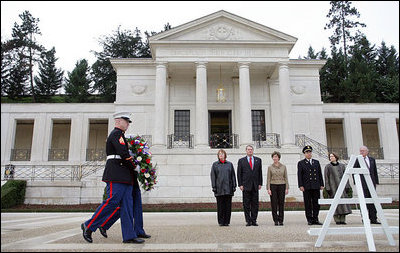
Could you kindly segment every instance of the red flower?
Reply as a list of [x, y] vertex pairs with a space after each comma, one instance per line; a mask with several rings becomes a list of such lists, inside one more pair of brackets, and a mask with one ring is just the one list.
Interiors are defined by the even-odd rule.
[[134, 141], [133, 140], [130, 142], [132, 146], [133, 144], [134, 146]]
[[146, 163], [150, 164], [148, 163], [150, 163], [150, 159], [146, 159]]
[[142, 168], [141, 171], [143, 173], [147, 172], [146, 171], [146, 169]]
[[138, 149], [138, 152], [142, 152], [142, 149]]

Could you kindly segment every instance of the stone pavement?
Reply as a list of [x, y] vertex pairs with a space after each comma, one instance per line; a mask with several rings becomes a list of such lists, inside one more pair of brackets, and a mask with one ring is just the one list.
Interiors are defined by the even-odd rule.
[[[119, 220], [108, 232], [109, 238], [103, 238], [98, 231], [93, 234], [93, 243], [88, 243], [83, 239], [80, 224], [92, 215], [92, 213], [1, 213], [1, 252], [48, 251], [70, 252], [75, 251], [101, 251], [105, 252], [124, 251], [215, 251], [223, 252], [242, 251], [295, 251], [299, 252], [312, 251], [368, 251], [365, 234], [357, 235], [327, 235], [321, 247], [316, 249], [314, 245], [318, 236], [310, 236], [306, 231], [311, 228], [323, 226], [307, 226], [304, 211], [285, 211], [285, 217], [284, 226], [273, 226], [271, 212], [259, 212], [258, 222], [259, 226], [246, 227], [243, 212], [233, 212], [230, 227], [218, 227], [215, 212], [144, 213], [145, 231], [152, 236], [143, 244], [123, 244]], [[396, 246], [390, 246], [384, 234], [374, 234], [375, 243], [377, 251], [399, 251], [399, 234], [394, 235]], [[384, 209], [385, 216], [390, 226], [399, 226], [399, 209]], [[353, 210], [353, 214], [347, 216], [347, 224], [342, 226], [362, 227], [361, 217], [358, 210]], [[328, 211], [320, 211], [320, 222], [324, 221]], [[338, 227], [333, 221], [330, 227]]]

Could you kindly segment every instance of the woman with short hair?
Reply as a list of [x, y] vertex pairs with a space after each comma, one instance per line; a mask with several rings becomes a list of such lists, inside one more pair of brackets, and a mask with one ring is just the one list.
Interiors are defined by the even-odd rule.
[[274, 162], [268, 167], [267, 178], [267, 182], [266, 186], [268, 194], [270, 195], [271, 203], [272, 215], [275, 226], [283, 225], [284, 215], [284, 207], [285, 197], [288, 193], [289, 186], [288, 182], [287, 167], [280, 162], [281, 154], [275, 150], [271, 155]]
[[231, 212], [232, 198], [237, 187], [235, 171], [232, 163], [226, 160], [227, 155], [224, 149], [220, 149], [217, 154], [218, 160], [213, 163], [210, 174], [211, 178], [212, 191], [213, 191], [217, 201], [217, 214], [218, 222], [220, 226], [229, 226], [231, 217]]
[[[329, 153], [329, 157], [330, 163], [325, 166], [324, 174], [325, 180], [325, 188], [328, 194], [328, 198], [334, 198], [335, 195], [344, 174], [345, 170], [345, 165], [339, 162], [339, 156], [335, 153]], [[334, 214], [334, 219], [337, 225], [345, 225], [346, 215], [352, 213], [350, 204], [339, 204]], [[348, 193], [351, 187], [348, 181], [345, 187], [345, 190], [342, 194], [341, 198], [346, 198]]]

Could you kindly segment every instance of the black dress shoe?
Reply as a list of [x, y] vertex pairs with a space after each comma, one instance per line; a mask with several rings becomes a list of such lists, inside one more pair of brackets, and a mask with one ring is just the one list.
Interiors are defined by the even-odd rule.
[[93, 242], [91, 234], [92, 234], [92, 231], [86, 227], [87, 226], [83, 223], [81, 224], [81, 228], [83, 231], [83, 237], [87, 242], [91, 243]]
[[137, 236], [139, 237], [137, 238], [147, 238], [145, 239], [150, 238], [151, 238], [151, 235], [145, 234], [141, 234]]
[[310, 221], [308, 221], [308, 225], [313, 225], [314, 223]]
[[379, 221], [375, 220], [370, 222], [372, 223], [370, 224], [381, 224]]
[[279, 225], [282, 226], [284, 225], [283, 222], [279, 222]]
[[344, 222], [341, 222], [342, 225], [346, 225], [348, 223]]
[[258, 226], [257, 222], [253, 222], [252, 225], [254, 226]]
[[324, 225], [318, 221], [316, 221], [312, 224], [317, 225]]
[[223, 226], [229, 226], [229, 224], [223, 224]]
[[123, 243], [141, 243], [146, 242], [142, 239], [138, 238], [135, 238], [131, 239], [123, 241]]
[[251, 226], [251, 224], [252, 223], [248, 222], [247, 221], [246, 226]]
[[106, 238], [108, 238], [107, 234], [106, 229], [102, 228], [104, 227], [99, 227], [99, 230], [102, 236]]
[[339, 222], [336, 222], [337, 225], [341, 225], [343, 223]]
[[274, 225], [277, 226], [279, 225], [278, 222], [275, 222]]

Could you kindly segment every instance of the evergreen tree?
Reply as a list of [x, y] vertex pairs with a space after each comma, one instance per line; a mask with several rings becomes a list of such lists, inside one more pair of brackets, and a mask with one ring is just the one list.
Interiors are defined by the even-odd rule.
[[348, 77], [344, 82], [344, 84], [347, 89], [346, 96], [344, 102], [363, 103], [372, 103], [377, 102], [377, 85], [378, 73], [376, 70], [375, 60], [376, 56], [376, 51], [373, 46], [371, 46], [369, 42], [365, 36], [359, 36], [356, 40], [354, 45], [350, 48], [350, 52], [352, 56], [349, 61], [348, 68], [349, 72]]
[[320, 80], [322, 100], [325, 102], [329, 102], [336, 103], [344, 102], [346, 94], [346, 88], [344, 84], [346, 69], [344, 63], [344, 55], [341, 48], [338, 51], [337, 47], [333, 46], [331, 52], [331, 57], [327, 59], [326, 64], [321, 68], [320, 73]]
[[55, 67], [57, 59], [55, 56], [55, 47], [48, 51], [43, 53], [43, 57], [40, 62], [39, 67], [39, 76], [35, 76], [34, 78], [36, 86], [35, 89], [36, 94], [45, 98], [55, 95], [58, 89], [61, 88], [62, 84], [64, 71]]
[[[28, 73], [30, 84], [30, 91], [33, 98], [33, 102], [37, 101], [35, 100], [35, 93], [33, 81], [33, 67], [35, 63], [39, 61], [41, 53], [44, 49], [43, 46], [39, 45], [36, 40], [36, 35], [41, 35], [41, 33], [38, 25], [39, 19], [32, 16], [29, 11], [25, 11], [19, 15], [22, 21], [21, 26], [14, 22], [14, 26], [12, 30], [12, 38], [15, 50], [17, 50], [22, 55], [22, 59], [26, 58], [28, 61]], [[22, 65], [22, 63], [18, 63], [17, 65]], [[19, 82], [16, 79], [15, 82]]]
[[379, 75], [377, 82], [377, 102], [395, 103], [399, 103], [399, 58], [396, 50], [393, 45], [390, 50], [383, 41], [380, 48], [377, 51], [376, 69]]
[[366, 25], [357, 21], [352, 20], [353, 17], [359, 18], [360, 14], [355, 7], [351, 7], [351, 2], [347, 1], [330, 1], [331, 9], [326, 17], [330, 18], [330, 22], [325, 25], [324, 29], [334, 29], [333, 35], [329, 37], [331, 45], [336, 45], [343, 41], [343, 47], [344, 57], [346, 64], [348, 59], [347, 54], [349, 46], [349, 42], [354, 41], [356, 35], [352, 35], [352, 29], [356, 28], [360, 26], [365, 27]]
[[319, 55], [319, 59], [325, 60], [328, 59], [328, 55], [325, 48], [323, 46], [321, 50], [318, 54]]
[[309, 46], [308, 52], [306, 57], [303, 58], [306, 59], [317, 59], [319, 54], [320, 53], [315, 53], [315, 50], [311, 47], [313, 46]]
[[2, 81], [2, 91], [11, 99], [15, 99], [20, 98], [20, 97], [25, 95], [26, 91], [26, 87], [25, 85], [29, 76], [28, 74], [29, 72], [28, 64], [22, 55], [19, 55], [19, 60], [14, 63], [10, 66], [8, 77], [10, 77], [5, 80], [4, 84]]
[[116, 86], [116, 74], [108, 58], [139, 58], [150, 57], [149, 52], [144, 49], [144, 45], [140, 34], [140, 30], [136, 27], [135, 34], [129, 30], [121, 30], [119, 26], [118, 28], [112, 35], [104, 37], [98, 41], [104, 50], [100, 52], [94, 52], [98, 60], [92, 65], [92, 73], [94, 84], [93, 89], [96, 90], [105, 97], [107, 101], [111, 102], [115, 100]]
[[67, 102], [88, 102], [89, 93], [91, 81], [89, 74], [90, 72], [90, 68], [86, 59], [84, 59], [77, 62], [75, 67], [72, 72], [68, 72], [68, 78], [66, 78], [65, 86], [65, 91], [67, 95], [70, 95]]

